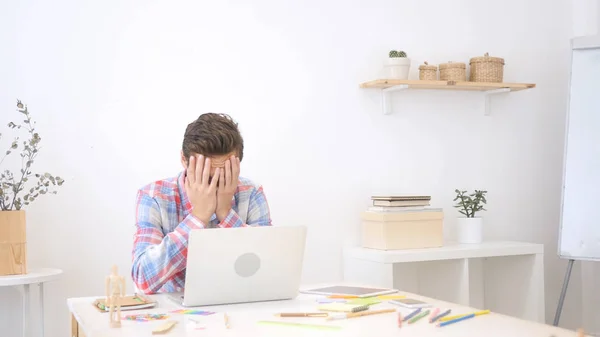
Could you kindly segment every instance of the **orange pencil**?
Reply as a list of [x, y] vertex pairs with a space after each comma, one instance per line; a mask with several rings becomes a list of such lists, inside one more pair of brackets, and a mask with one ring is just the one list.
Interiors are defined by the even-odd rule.
[[282, 317], [328, 317], [329, 314], [328, 313], [320, 312], [316, 312], [314, 313], [281, 313], [275, 314], [275, 316]]
[[329, 295], [328, 298], [337, 299], [351, 299], [358, 298], [358, 296], [352, 295]]

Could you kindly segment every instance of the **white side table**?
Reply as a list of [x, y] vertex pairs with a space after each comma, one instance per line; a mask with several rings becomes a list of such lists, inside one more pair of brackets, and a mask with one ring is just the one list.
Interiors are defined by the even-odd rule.
[[449, 242], [438, 248], [395, 250], [384, 251], [359, 247], [346, 247], [343, 253], [343, 267], [344, 281], [351, 283], [368, 284], [374, 286], [395, 288], [404, 291], [477, 308], [488, 309], [496, 312], [544, 323], [545, 318], [544, 271], [544, 245], [535, 243], [491, 241], [478, 244], [458, 244]]
[[59, 278], [63, 271], [59, 269], [49, 268], [31, 268], [27, 274], [19, 275], [0, 276], [0, 287], [5, 286], [18, 286], [22, 285], [24, 289], [23, 298], [23, 336], [28, 337], [30, 324], [29, 316], [30, 294], [30, 284], [39, 284], [39, 290], [40, 322], [40, 336], [44, 337], [44, 303], [43, 299], [44, 295], [43, 288], [43, 283], [54, 280]]

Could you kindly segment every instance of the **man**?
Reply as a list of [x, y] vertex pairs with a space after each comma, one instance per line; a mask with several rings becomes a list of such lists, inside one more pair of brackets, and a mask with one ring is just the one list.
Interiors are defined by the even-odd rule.
[[185, 131], [181, 153], [182, 172], [178, 176], [154, 182], [143, 187], [137, 192], [136, 221], [136, 232], [134, 236], [132, 275], [133, 281], [139, 291], [147, 294], [161, 292], [176, 292], [184, 290], [186, 264], [189, 232], [193, 229], [224, 228], [251, 226], [271, 226], [269, 207], [262, 187], [245, 178], [239, 177], [240, 163], [243, 157], [243, 140], [237, 125], [229, 116], [224, 114], [206, 113], [190, 124]]

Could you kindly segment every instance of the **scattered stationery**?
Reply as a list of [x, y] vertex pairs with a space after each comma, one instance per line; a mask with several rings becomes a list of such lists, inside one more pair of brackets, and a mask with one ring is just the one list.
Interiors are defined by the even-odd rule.
[[158, 334], [165, 334], [169, 332], [177, 323], [177, 321], [168, 321], [151, 331], [153, 335]]
[[430, 314], [430, 310], [425, 310], [427, 311], [424, 311], [415, 316], [408, 321], [408, 324], [412, 324], [416, 322], [422, 318]]
[[393, 312], [397, 312], [396, 311], [395, 309], [383, 309], [381, 310], [375, 310], [365, 311], [350, 313], [345, 313], [334, 315], [328, 317], [327, 320], [331, 320], [342, 319], [353, 318], [371, 315], [387, 313]]
[[145, 322], [159, 320], [164, 320], [170, 317], [166, 314], [138, 314], [136, 315], [127, 315], [123, 317], [123, 319], [141, 322]]
[[[460, 315], [449, 316], [441, 318], [438, 320], [441, 322], [452, 320], [466, 316], [471, 315], [469, 314], [458, 314]], [[490, 310], [481, 310], [483, 311], [478, 311], [471, 314], [474, 314], [476, 316], [482, 315], [490, 313]]]
[[326, 317], [330, 314], [326, 313], [317, 312], [315, 313], [281, 313], [275, 314], [275, 316], [280, 317]]
[[369, 309], [369, 305], [362, 305], [342, 303], [331, 303], [327, 304], [323, 304], [318, 306], [317, 309], [321, 311], [342, 312], [355, 312], [364, 311]]
[[420, 308], [418, 308], [408, 315], [404, 317], [404, 321], [411, 319], [411, 318], [420, 312], [421, 312], [422, 309]]
[[258, 324], [260, 325], [283, 326], [303, 328], [323, 330], [336, 330], [343, 329], [339, 326], [325, 325], [311, 324], [291, 322], [271, 321], [259, 321]]
[[451, 309], [449, 309], [444, 312], [440, 314], [435, 316], [431, 319], [430, 318], [430, 323], [433, 323], [442, 318], [448, 315], [451, 311]]
[[399, 329], [402, 325], [402, 322], [403, 320], [401, 312], [398, 312], [398, 317], [397, 322]]
[[475, 317], [475, 314], [470, 314], [468, 315], [453, 319], [454, 320], [449, 320], [438, 323], [438, 326], [441, 327], [452, 324], [468, 319]]
[[216, 312], [198, 310], [184, 309], [180, 309], [178, 310], [170, 311], [170, 313], [182, 314], [195, 315], [203, 315], [201, 316], [211, 315], [215, 313]]
[[[139, 294], [134, 295], [124, 296], [121, 300], [121, 311], [134, 310], [151, 308], [155, 307], [157, 303], [149, 298]], [[110, 307], [106, 305], [106, 298], [97, 298], [93, 303], [95, 308], [102, 312], [108, 312]]]
[[318, 288], [303, 290], [299, 291], [302, 293], [323, 295], [330, 296], [344, 296], [344, 298], [349, 298], [346, 296], [367, 297], [372, 297], [380, 295], [390, 294], [399, 292], [395, 289], [385, 288], [370, 288], [355, 286], [332, 286], [328, 287]]

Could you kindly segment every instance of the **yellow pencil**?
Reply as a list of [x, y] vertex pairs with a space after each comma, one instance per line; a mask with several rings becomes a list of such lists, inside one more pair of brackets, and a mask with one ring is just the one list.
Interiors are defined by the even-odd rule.
[[[450, 316], [443, 317], [438, 320], [440, 322], [442, 322], [457, 319], [455, 318], [460, 318], [472, 314], [470, 313], [466, 313], [468, 314], [462, 314]], [[476, 316], [487, 314], [491, 313], [490, 312], [490, 310], [481, 310], [483, 311], [478, 311], [473, 313]]]

